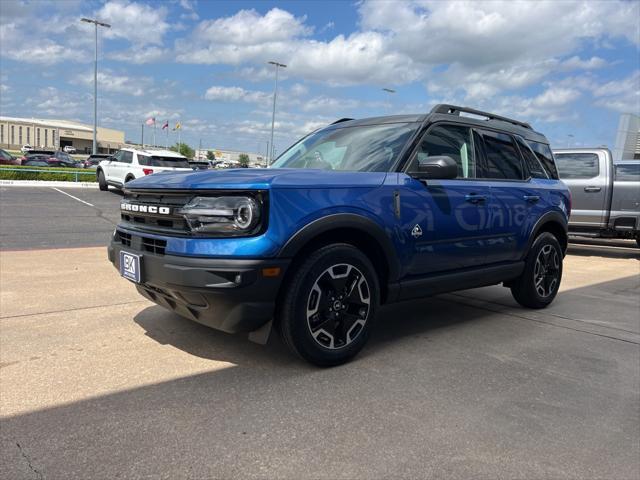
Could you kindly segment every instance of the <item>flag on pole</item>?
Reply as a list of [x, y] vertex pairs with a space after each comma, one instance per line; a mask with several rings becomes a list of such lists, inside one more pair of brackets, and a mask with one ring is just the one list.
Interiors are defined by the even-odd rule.
[[179, 130], [181, 129], [181, 125], [180, 122], [177, 122], [173, 130]]
[[169, 125], [168, 120], [163, 124], [162, 129], [163, 131], [166, 127], [167, 129], [168, 130]]
[[155, 117], [151, 117], [147, 119], [145, 123], [150, 126], [155, 124]]

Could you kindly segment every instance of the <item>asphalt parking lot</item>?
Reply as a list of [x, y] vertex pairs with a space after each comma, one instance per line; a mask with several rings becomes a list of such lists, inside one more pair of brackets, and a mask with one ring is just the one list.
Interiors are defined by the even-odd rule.
[[506, 289], [495, 286], [384, 307], [369, 345], [353, 363], [331, 369], [316, 369], [292, 358], [275, 337], [265, 347], [186, 321], [144, 300], [107, 262], [105, 246], [118, 218], [119, 194], [80, 189], [58, 190], [0, 187], [0, 377], [1, 449], [0, 478], [327, 478], [577, 478], [640, 479], [640, 251], [627, 242], [608, 243], [585, 241], [570, 246], [560, 295], [548, 309], [533, 312], [517, 306]]

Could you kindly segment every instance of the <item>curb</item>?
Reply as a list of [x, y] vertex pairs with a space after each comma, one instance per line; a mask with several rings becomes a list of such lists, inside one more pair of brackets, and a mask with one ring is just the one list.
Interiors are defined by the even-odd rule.
[[22, 180], [0, 180], [0, 187], [48, 187], [71, 188], [84, 188], [97, 189], [99, 185], [95, 182], [77, 182], [55, 181]]

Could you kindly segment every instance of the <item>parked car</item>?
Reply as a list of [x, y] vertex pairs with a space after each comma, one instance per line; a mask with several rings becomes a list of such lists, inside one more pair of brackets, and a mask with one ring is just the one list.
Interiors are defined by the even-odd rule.
[[20, 161], [18, 159], [8, 152], [2, 149], [0, 149], [0, 164], [3, 165], [20, 165]]
[[610, 151], [605, 148], [582, 148], [578, 149], [559, 149], [554, 151], [560, 177], [570, 188], [572, 196], [572, 212], [569, 224], [569, 232], [573, 235], [592, 237], [635, 239], [640, 247], [640, 160], [633, 160], [614, 162]]
[[74, 159], [65, 152], [48, 150], [31, 150], [20, 160], [23, 165], [30, 160], [48, 161], [49, 166], [56, 167], [78, 168], [82, 168], [82, 164]]
[[28, 160], [22, 164], [24, 165], [22, 166], [39, 167], [47, 167], [51, 166], [47, 161], [43, 160]]
[[168, 150], [140, 149], [127, 147], [120, 150], [108, 159], [101, 161], [97, 169], [96, 174], [100, 190], [106, 191], [109, 185], [122, 189], [127, 182], [158, 172], [193, 171], [187, 158], [173, 151]]
[[205, 170], [211, 168], [211, 163], [207, 160], [189, 160], [189, 165], [195, 170]]
[[68, 145], [63, 148], [63, 150], [64, 152], [69, 153], [76, 153], [76, 148], [72, 146]]
[[522, 306], [539, 309], [551, 304], [560, 286], [570, 204], [569, 189], [558, 179], [547, 139], [526, 123], [463, 107], [439, 104], [428, 114], [340, 120], [301, 139], [278, 158], [272, 168], [170, 173], [142, 177], [125, 185], [120, 221], [109, 247], [109, 259], [124, 277], [134, 282], [139, 292], [150, 300], [184, 317], [227, 332], [251, 332], [250, 338], [264, 343], [274, 322], [289, 349], [316, 365], [335, 365], [348, 361], [367, 343], [379, 305], [451, 291], [502, 283]]
[[110, 154], [91, 154], [83, 163], [84, 168], [97, 169], [100, 162], [104, 160], [108, 160], [111, 156]]
[[24, 154], [34, 149], [33, 148], [31, 145], [27, 144], [26, 144], [21, 147], [21, 152]]

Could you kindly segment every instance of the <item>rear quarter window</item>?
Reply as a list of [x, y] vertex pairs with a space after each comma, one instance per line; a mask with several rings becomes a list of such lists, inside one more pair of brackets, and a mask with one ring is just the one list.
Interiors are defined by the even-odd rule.
[[615, 181], [633, 181], [637, 182], [640, 181], [640, 163], [635, 164], [615, 164]]
[[554, 158], [553, 154], [549, 145], [533, 141], [529, 141], [527, 142], [542, 165], [549, 178], [557, 180], [559, 177], [558, 172]]
[[587, 179], [599, 176], [599, 159], [597, 154], [593, 153], [560, 153], [555, 155], [556, 160], [558, 167], [560, 178], [565, 179]]

